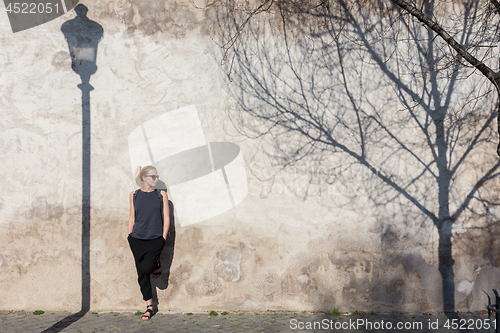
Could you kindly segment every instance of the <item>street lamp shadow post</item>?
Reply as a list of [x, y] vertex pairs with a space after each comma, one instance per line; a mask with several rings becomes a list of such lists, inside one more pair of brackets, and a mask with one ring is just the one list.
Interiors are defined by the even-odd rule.
[[90, 93], [93, 89], [89, 82], [90, 76], [97, 71], [96, 59], [97, 53], [97, 46], [103, 36], [103, 29], [101, 25], [96, 22], [90, 20], [87, 16], [88, 8], [82, 4], [78, 4], [75, 8], [77, 15], [74, 19], [66, 21], [61, 28], [68, 45], [72, 63], [72, 69], [81, 77], [81, 84], [78, 84], [78, 88], [82, 91], [82, 311], [88, 311], [90, 308], [90, 207], [91, 185], [91, 127], [90, 104]]

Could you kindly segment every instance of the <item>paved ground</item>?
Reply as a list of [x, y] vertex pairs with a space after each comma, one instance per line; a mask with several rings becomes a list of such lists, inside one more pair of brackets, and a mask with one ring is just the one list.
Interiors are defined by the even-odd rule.
[[[128, 312], [91, 312], [74, 314], [61, 312], [47, 312], [36, 316], [31, 312], [7, 311], [0, 311], [0, 332], [7, 333], [41, 332], [45, 333], [54, 332], [166, 332], [347, 332], [417, 332], [494, 332], [494, 318], [488, 321], [486, 315], [460, 314], [453, 320], [444, 315], [412, 315], [356, 313], [352, 314], [335, 316], [322, 314], [306, 313], [266, 312], [220, 313], [213, 315], [206, 313], [184, 314], [164, 313], [158, 313], [149, 321], [142, 321], [141, 316]], [[487, 326], [492, 327], [488, 331]]]

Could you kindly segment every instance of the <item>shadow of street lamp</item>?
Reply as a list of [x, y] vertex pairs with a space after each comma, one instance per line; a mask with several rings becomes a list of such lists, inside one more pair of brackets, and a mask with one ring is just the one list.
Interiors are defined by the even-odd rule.
[[88, 8], [81, 3], [74, 8], [77, 14], [75, 18], [67, 21], [62, 25], [61, 30], [68, 44], [70, 54], [72, 63], [72, 69], [81, 77], [81, 84], [78, 85], [82, 92], [82, 311], [88, 311], [90, 308], [90, 193], [90, 180], [91, 164], [90, 159], [91, 149], [90, 140], [91, 136], [90, 107], [90, 93], [93, 89], [89, 82], [90, 76], [97, 71], [96, 59], [97, 53], [97, 46], [103, 35], [103, 29], [101, 25], [91, 20], [87, 16]]

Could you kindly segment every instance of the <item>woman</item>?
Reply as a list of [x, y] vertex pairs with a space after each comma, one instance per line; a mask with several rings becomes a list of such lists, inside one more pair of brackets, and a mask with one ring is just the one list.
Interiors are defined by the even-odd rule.
[[[143, 168], [139, 167], [136, 169], [135, 176], [136, 183], [142, 188], [138, 190], [130, 193], [130, 212], [128, 226], [128, 241], [134, 257], [138, 276], [138, 280], [143, 298], [146, 302], [147, 308], [141, 319], [148, 320], [154, 315], [152, 300], [152, 288], [150, 280], [150, 273], [156, 278], [161, 274], [160, 255], [166, 240], [170, 224], [168, 198], [166, 190], [156, 191], [155, 186], [159, 178], [156, 168], [152, 166], [148, 166]], [[162, 207], [160, 200], [164, 201]], [[157, 193], [161, 194], [162, 199]]]

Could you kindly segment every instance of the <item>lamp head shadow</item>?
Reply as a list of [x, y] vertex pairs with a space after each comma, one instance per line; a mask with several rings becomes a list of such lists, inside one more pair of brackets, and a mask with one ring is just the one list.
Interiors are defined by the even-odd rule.
[[82, 4], [78, 4], [75, 8], [77, 16], [73, 19], [67, 21], [61, 26], [61, 30], [68, 44], [70, 54], [72, 62], [72, 67], [73, 71], [80, 75], [83, 84], [89, 84], [90, 76], [97, 71], [96, 58], [98, 44], [103, 36], [103, 27], [98, 23], [91, 20], [87, 17], [88, 8]]

